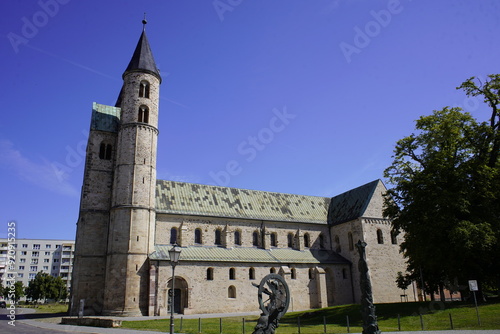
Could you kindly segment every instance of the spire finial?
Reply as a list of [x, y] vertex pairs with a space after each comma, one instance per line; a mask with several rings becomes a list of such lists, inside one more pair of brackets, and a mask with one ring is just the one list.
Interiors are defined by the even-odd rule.
[[145, 27], [147, 23], [146, 17], [146, 13], [144, 13], [144, 19], [142, 20], [143, 26], [143, 32], [145, 29]]

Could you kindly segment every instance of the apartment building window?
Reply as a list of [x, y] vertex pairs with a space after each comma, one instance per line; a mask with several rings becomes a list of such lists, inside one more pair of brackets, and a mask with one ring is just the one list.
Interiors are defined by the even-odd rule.
[[44, 254], [46, 256], [50, 256], [50, 251], [45, 251]]
[[24, 270], [25, 268], [25, 266], [20, 266], [19, 265], [18, 270]]
[[18, 277], [21, 278], [25, 277], [24, 276], [24, 274], [22, 273], [18, 273]]
[[48, 259], [44, 259], [44, 263], [48, 263], [51, 261]]
[[26, 261], [26, 259], [25, 258], [21, 258], [20, 261], [20, 263], [25, 263]]
[[38, 264], [38, 259], [31, 259], [31, 264]]
[[54, 259], [53, 261], [54, 263], [58, 263], [59, 261], [59, 259]]
[[31, 280], [35, 279], [36, 275], [35, 273], [29, 273], [29, 280]]
[[28, 244], [22, 244], [22, 248], [28, 248]]
[[33, 257], [38, 257], [39, 256], [39, 252], [37, 251], [33, 251], [32, 254]]
[[21, 255], [27, 255], [27, 251], [21, 251]]
[[34, 272], [38, 271], [38, 267], [36, 266], [30, 266], [30, 271], [36, 271]]
[[46, 271], [50, 270], [49, 269], [49, 267], [47, 266], [43, 266], [43, 270]]
[[33, 249], [40, 249], [40, 244], [33, 244]]
[[45, 248], [46, 247], [48, 249], [52, 248], [51, 247], [51, 244], [46, 244]]
[[57, 266], [53, 266], [52, 269], [53, 270], [57, 270]]

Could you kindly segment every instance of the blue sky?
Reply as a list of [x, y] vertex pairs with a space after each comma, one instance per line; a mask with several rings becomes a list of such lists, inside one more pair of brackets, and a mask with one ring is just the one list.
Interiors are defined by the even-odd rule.
[[305, 1], [301, 0], [113, 1], [49, 0], [33, 1], [3, 0], [0, 5], [1, 67], [0, 95], [4, 110], [0, 119], [0, 237], [6, 237], [8, 221], [17, 221], [17, 238], [53, 238], [74, 239], [84, 164], [84, 153], [93, 102], [114, 105], [122, 83], [121, 76], [129, 61], [141, 33], [143, 13], [147, 12], [147, 35], [164, 81], [161, 86], [157, 178], [216, 185], [318, 196], [332, 196], [382, 177], [384, 169], [389, 166], [396, 141], [412, 133], [415, 119], [445, 106], [462, 106], [482, 121], [490, 115], [478, 99], [468, 100], [456, 87], [468, 77], [499, 73], [500, 3], [496, 0], [389, 1], [335, 0]]

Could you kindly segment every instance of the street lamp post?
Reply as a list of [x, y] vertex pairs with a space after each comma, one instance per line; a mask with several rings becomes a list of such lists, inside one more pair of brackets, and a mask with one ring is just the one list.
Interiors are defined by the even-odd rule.
[[169, 255], [170, 262], [172, 267], [172, 284], [171, 293], [170, 316], [170, 334], [174, 334], [174, 311], [175, 281], [175, 267], [178, 263], [181, 251], [181, 248], [175, 244], [174, 244], [172, 248], [168, 251]]

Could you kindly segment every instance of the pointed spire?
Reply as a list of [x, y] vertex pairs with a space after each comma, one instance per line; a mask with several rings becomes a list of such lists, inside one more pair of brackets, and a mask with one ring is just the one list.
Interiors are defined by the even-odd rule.
[[161, 78], [160, 73], [156, 65], [146, 34], [145, 30], [145, 26], [147, 23], [145, 17], [142, 22], [143, 24], [143, 30], [133, 55], [123, 75], [123, 76], [130, 72], [140, 72], [149, 73], [157, 77], [161, 83]]

